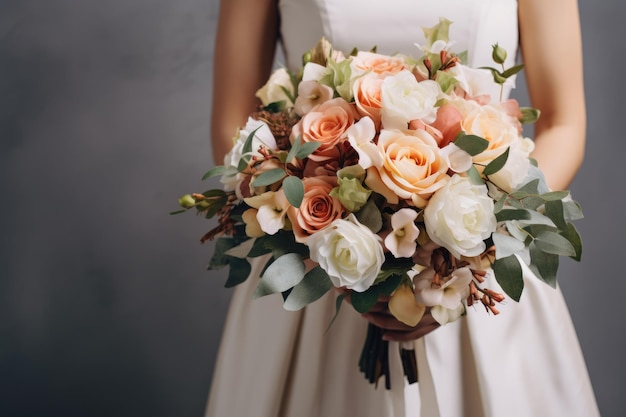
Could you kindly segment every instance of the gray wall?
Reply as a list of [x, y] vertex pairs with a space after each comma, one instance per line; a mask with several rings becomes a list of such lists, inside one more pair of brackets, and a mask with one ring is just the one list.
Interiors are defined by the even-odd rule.
[[[216, 0], [0, 0], [0, 416], [200, 416], [203, 411], [229, 292], [222, 288], [223, 277], [203, 271], [212, 247], [196, 244], [206, 225], [194, 216], [169, 217], [180, 192], [200, 189], [199, 177], [209, 165], [208, 123], [212, 50]], [[560, 278], [580, 339], [604, 417], [626, 415], [623, 393], [626, 379], [624, 327], [620, 315], [626, 287], [621, 268], [626, 207], [622, 171], [626, 145], [621, 134], [626, 87], [619, 74], [626, 64], [621, 32], [626, 6], [621, 0], [581, 0], [589, 113], [587, 160], [573, 187], [575, 197], [583, 204], [587, 218], [578, 224], [586, 240], [583, 263], [564, 262]]]

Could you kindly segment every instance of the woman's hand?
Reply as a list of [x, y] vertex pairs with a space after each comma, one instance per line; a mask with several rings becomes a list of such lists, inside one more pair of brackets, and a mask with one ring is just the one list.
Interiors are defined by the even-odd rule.
[[383, 339], [388, 341], [409, 342], [420, 338], [431, 332], [441, 325], [433, 318], [428, 309], [420, 321], [416, 326], [412, 327], [405, 324], [396, 319], [391, 313], [388, 308], [389, 297], [380, 297], [377, 303], [368, 312], [363, 314], [363, 317], [376, 326], [384, 330]]

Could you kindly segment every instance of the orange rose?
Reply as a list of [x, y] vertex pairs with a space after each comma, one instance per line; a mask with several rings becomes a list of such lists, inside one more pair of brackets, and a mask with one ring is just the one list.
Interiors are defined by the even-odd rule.
[[449, 179], [447, 172], [449, 167], [446, 159], [440, 155], [437, 143], [429, 133], [423, 130], [411, 131], [389, 130], [383, 129], [380, 134], [377, 145], [380, 151], [384, 156], [384, 161], [381, 167], [369, 167], [366, 183], [372, 190], [381, 194], [386, 197], [388, 202], [395, 204], [402, 199], [415, 206], [421, 208], [425, 207], [432, 194], [446, 184]]
[[374, 73], [370, 73], [356, 79], [353, 85], [353, 93], [357, 110], [361, 116], [368, 116], [373, 120], [376, 127], [380, 127], [381, 118], [380, 114], [382, 105], [381, 98], [381, 86], [385, 77]]
[[316, 106], [310, 111], [293, 127], [291, 137], [292, 144], [298, 136], [301, 136], [303, 142], [318, 142], [322, 144], [314, 153], [309, 156], [310, 159], [320, 161], [337, 158], [339, 154], [339, 152], [336, 146], [347, 139], [346, 131], [354, 122], [358, 118], [358, 114], [348, 102], [341, 98], [335, 98]]
[[287, 214], [292, 224], [293, 232], [297, 242], [305, 243], [308, 237], [316, 232], [325, 228], [336, 219], [341, 219], [344, 215], [346, 210], [337, 198], [330, 196], [330, 192], [336, 185], [336, 177], [318, 177], [306, 178], [303, 180], [305, 192], [300, 208], [290, 207]]
[[405, 69], [409, 69], [409, 66], [406, 62], [404, 57], [400, 56], [391, 56], [368, 52], [359, 51], [351, 63], [352, 75], [356, 76], [370, 71], [379, 74], [388, 73], [395, 74]]

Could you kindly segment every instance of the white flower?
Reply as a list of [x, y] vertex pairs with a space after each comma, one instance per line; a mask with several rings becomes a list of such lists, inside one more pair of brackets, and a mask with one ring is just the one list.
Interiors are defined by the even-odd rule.
[[312, 80], [307, 81], [302, 81], [298, 86], [298, 96], [296, 99], [294, 108], [297, 114], [302, 116], [310, 111], [314, 107], [333, 98], [333, 90], [328, 86], [320, 84], [318, 81]]
[[508, 158], [504, 166], [494, 174], [489, 176], [489, 180], [505, 191], [510, 193], [523, 183], [527, 176], [531, 166], [529, 156], [534, 147], [534, 143], [530, 138], [525, 138], [520, 140], [515, 141], [510, 145]]
[[328, 72], [327, 67], [312, 62], [308, 62], [303, 68], [303, 72], [302, 81], [318, 81], [322, 79]]
[[457, 258], [461, 256], [475, 256], [485, 251], [485, 240], [495, 231], [496, 223], [493, 200], [489, 197], [485, 186], [472, 184], [469, 178], [455, 174], [447, 184], [432, 196], [424, 211], [424, 219], [427, 233], [434, 242], [446, 248]]
[[379, 272], [384, 260], [384, 255], [380, 237], [373, 233], [370, 229], [358, 222], [354, 215], [350, 215], [347, 219], [339, 219], [334, 221], [326, 228], [310, 236], [307, 241], [310, 251], [310, 258], [317, 263], [326, 271], [335, 287], [344, 287], [360, 292], [366, 291], [373, 283]]
[[446, 159], [451, 170], [458, 173], [462, 173], [467, 171], [471, 168], [473, 163], [471, 155], [457, 146], [452, 142], [441, 149], [440, 154], [444, 159]]
[[[498, 102], [500, 97], [501, 86], [494, 81], [493, 76], [490, 70], [478, 68], [472, 68], [461, 64], [457, 64], [449, 71], [455, 78], [458, 82], [460, 87], [471, 97], [475, 97], [483, 95], [489, 95], [492, 102]], [[511, 77], [504, 83], [504, 87], [508, 89], [516, 87], [514, 81], [515, 77]]]
[[433, 283], [435, 273], [433, 269], [426, 269], [416, 276], [413, 279], [416, 290], [416, 299], [418, 303], [422, 303], [431, 307], [431, 313], [435, 319], [442, 325], [457, 319], [464, 313], [464, 306], [463, 302], [469, 295], [469, 285], [473, 278], [472, 273], [469, 267], [464, 267], [453, 271], [449, 277], [443, 278], [441, 284], [437, 284]]
[[256, 220], [260, 229], [264, 232], [270, 235], [274, 235], [285, 226], [285, 219], [289, 205], [283, 190], [282, 189], [276, 192], [269, 191], [257, 196], [246, 198], [244, 200], [249, 206], [258, 210], [256, 214]]
[[285, 89], [293, 96], [295, 92], [294, 87], [289, 74], [285, 68], [280, 68], [273, 72], [266, 84], [257, 91], [256, 95], [261, 101], [264, 106], [277, 102], [284, 101], [288, 107], [293, 105], [291, 100], [284, 90]]
[[359, 164], [364, 170], [372, 166], [380, 167], [383, 163], [383, 156], [380, 152], [377, 146], [373, 141], [376, 134], [376, 130], [374, 123], [370, 117], [366, 116], [351, 126], [347, 131], [348, 140], [351, 145], [357, 152], [359, 156]]
[[[252, 118], [248, 118], [246, 126], [239, 131], [239, 136], [235, 138], [233, 148], [224, 156], [224, 165], [237, 167], [243, 155], [243, 147], [249, 135], [254, 132], [254, 137], [252, 141], [252, 153], [256, 155], [261, 155], [257, 152], [262, 145], [270, 149], [277, 149], [276, 141], [269, 127], [265, 122], [256, 120]], [[223, 176], [220, 181], [223, 183], [227, 191], [235, 189], [243, 177], [239, 174], [235, 176]]]
[[397, 258], [403, 257], [408, 258], [412, 257], [415, 251], [417, 245], [416, 240], [419, 234], [419, 230], [414, 222], [417, 217], [417, 211], [407, 208], [402, 208], [391, 216], [392, 232], [387, 235], [384, 241], [385, 245], [393, 255]]
[[384, 79], [381, 88], [381, 100], [382, 104], [381, 115], [383, 125], [387, 129], [406, 129], [409, 121], [419, 119], [426, 123], [430, 123], [435, 120], [437, 110], [435, 105], [441, 93], [441, 90], [437, 82], [430, 80], [418, 82], [413, 74], [407, 70], [403, 70], [397, 74]]

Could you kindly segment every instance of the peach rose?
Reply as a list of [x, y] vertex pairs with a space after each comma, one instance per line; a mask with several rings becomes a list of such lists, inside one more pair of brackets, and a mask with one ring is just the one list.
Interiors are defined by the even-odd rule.
[[423, 130], [411, 131], [389, 130], [383, 129], [380, 134], [377, 145], [384, 156], [383, 165], [379, 168], [373, 167], [368, 170], [368, 175], [365, 182], [372, 190], [385, 196], [390, 203], [397, 204], [402, 199], [415, 206], [421, 208], [425, 207], [432, 194], [446, 184], [449, 179], [447, 172], [449, 167], [446, 159], [441, 156], [435, 139], [427, 132]]
[[303, 142], [318, 142], [322, 144], [314, 153], [309, 156], [310, 159], [320, 161], [336, 158], [339, 153], [336, 146], [347, 139], [346, 131], [354, 122], [358, 118], [358, 114], [348, 102], [341, 98], [335, 98], [314, 107], [293, 127], [291, 135], [292, 144], [298, 136], [301, 136]]
[[410, 69], [403, 56], [390, 56], [369, 52], [359, 51], [352, 61], [351, 66], [353, 76], [357, 76], [366, 72], [372, 72], [378, 74], [388, 73], [395, 74], [405, 69]]
[[381, 109], [382, 105], [381, 98], [381, 87], [385, 76], [378, 74], [370, 73], [356, 79], [353, 85], [353, 93], [357, 110], [361, 116], [368, 116], [373, 120], [376, 127], [379, 127], [381, 122]]
[[472, 109], [467, 106], [461, 110], [462, 116], [461, 127], [465, 133], [479, 136], [485, 139], [489, 142], [488, 148], [479, 154], [474, 156], [473, 160], [479, 170], [484, 166], [500, 155], [510, 146], [516, 141], [520, 140], [519, 133], [517, 127], [517, 121], [507, 113], [505, 109], [495, 105], [486, 105], [482, 106], [475, 104]]
[[287, 214], [292, 224], [293, 232], [297, 242], [305, 243], [309, 236], [325, 228], [336, 219], [341, 219], [347, 211], [336, 197], [330, 197], [330, 192], [337, 184], [337, 178], [328, 176], [326, 177], [317, 177], [307, 178], [303, 179], [305, 194], [299, 209], [292, 206], [288, 209]]

